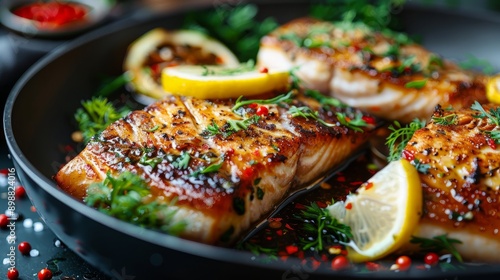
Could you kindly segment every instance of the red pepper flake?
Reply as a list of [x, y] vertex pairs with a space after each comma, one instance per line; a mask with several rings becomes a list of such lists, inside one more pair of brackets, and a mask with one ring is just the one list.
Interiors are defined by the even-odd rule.
[[271, 236], [267, 236], [266, 239], [267, 241], [271, 241], [273, 238]]
[[241, 176], [243, 180], [249, 180], [253, 177], [254, 173], [254, 168], [252, 167], [245, 167], [243, 170], [242, 174]]
[[305, 205], [304, 205], [300, 203], [295, 203], [294, 206], [296, 209], [300, 209], [301, 210], [306, 209]]
[[286, 228], [293, 231], [294, 230], [287, 222], [285, 225], [285, 229]]
[[348, 203], [345, 205], [345, 209], [350, 210], [352, 209], [352, 203], [348, 202], [350, 203]]
[[307, 259], [303, 259], [301, 262], [302, 266], [307, 268], [313, 271], [317, 270], [321, 264], [321, 262], [313, 258], [309, 258]]
[[345, 182], [346, 181], [346, 177], [344, 176], [338, 176], [337, 179], [338, 182]]
[[229, 157], [230, 157], [234, 155], [234, 149], [230, 148], [231, 149], [228, 149], [225, 153], [226, 156]]
[[261, 106], [256, 110], [256, 114], [259, 116], [264, 117], [262, 116], [267, 116], [269, 112], [268, 108], [265, 106]]
[[291, 255], [296, 253], [300, 250], [299, 249], [297, 246], [293, 245], [289, 245], [285, 247], [285, 249], [288, 255]]
[[267, 67], [263, 67], [259, 69], [259, 72], [262, 73], [268, 73], [269, 71]]
[[282, 236], [283, 234], [283, 230], [280, 229], [276, 231], [276, 233], [278, 236]]
[[488, 137], [487, 136], [486, 141], [489, 147], [495, 150], [497, 147], [496, 142], [492, 139]]
[[376, 124], [376, 121], [374, 117], [370, 116], [368, 116], [364, 115], [363, 117], [362, 115], [362, 120], [364, 120], [367, 124], [371, 124], [372, 125]]
[[368, 190], [374, 186], [373, 182], [367, 182], [364, 186], [366, 191], [367, 190]]
[[285, 262], [288, 258], [290, 256], [285, 255], [281, 255], [283, 256], [280, 256], [281, 261]]
[[303, 255], [305, 255], [304, 251], [299, 251], [297, 254], [297, 258], [300, 259], [304, 259], [305, 256]]
[[316, 204], [321, 208], [326, 208], [328, 206], [325, 202], [319, 201], [317, 201]]
[[353, 186], [359, 186], [363, 184], [365, 182], [361, 181], [353, 181], [355, 182], [351, 182], [350, 185]]
[[407, 150], [403, 150], [402, 154], [402, 158], [407, 160], [409, 161], [413, 161], [415, 158], [414, 154]]
[[247, 106], [252, 109], [256, 109], [259, 105], [256, 103], [252, 103]]

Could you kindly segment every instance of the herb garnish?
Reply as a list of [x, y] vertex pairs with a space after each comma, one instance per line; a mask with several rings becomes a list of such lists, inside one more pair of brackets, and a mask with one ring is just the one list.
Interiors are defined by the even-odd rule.
[[341, 242], [347, 243], [353, 236], [349, 227], [341, 223], [335, 218], [330, 215], [328, 210], [324, 208], [320, 208], [316, 202], [312, 202], [310, 206], [305, 206], [305, 209], [295, 216], [303, 222], [303, 229], [310, 238], [301, 238], [301, 242], [304, 250], [312, 248], [318, 252], [323, 250], [327, 244], [335, 244]]
[[436, 236], [431, 239], [427, 238], [412, 236], [411, 243], [415, 244], [419, 244], [420, 248], [427, 251], [432, 252], [447, 252], [453, 255], [459, 262], [463, 262], [462, 256], [459, 253], [453, 244], [459, 244], [463, 243], [460, 240], [449, 238], [446, 233], [442, 235]]
[[225, 138], [241, 130], [247, 130], [250, 125], [258, 123], [260, 117], [257, 115], [252, 115], [254, 116], [241, 120], [230, 120], [232, 119], [227, 120], [226, 124], [220, 127], [212, 120], [212, 125], [207, 126], [207, 128], [203, 131], [201, 135], [205, 137], [215, 136], [220, 134]]
[[345, 113], [343, 113], [337, 112], [336, 115], [339, 122], [341, 124], [355, 131], [359, 132], [363, 132], [364, 131], [360, 128], [362, 127], [366, 127], [367, 125], [366, 121], [363, 119], [363, 115], [360, 113], [356, 114], [354, 119], [348, 118]]
[[412, 88], [419, 89], [423, 88], [426, 84], [427, 83], [427, 79], [423, 79], [425, 80], [419, 80], [411, 81], [405, 84], [404, 87], [407, 88]]
[[471, 108], [472, 109], [477, 111], [481, 113], [473, 117], [479, 118], [483, 118], [487, 117], [489, 122], [499, 127], [500, 123], [500, 108], [493, 109], [492, 107], [489, 111], [489, 112], [486, 111], [479, 102], [475, 101]]
[[448, 126], [449, 125], [456, 125], [458, 121], [458, 117], [457, 114], [452, 113], [454, 114], [449, 114], [445, 116], [437, 117], [439, 116], [432, 116], [432, 121], [436, 124]]
[[234, 112], [238, 110], [238, 109], [244, 106], [252, 104], [262, 104], [260, 105], [269, 104], [273, 104], [288, 103], [292, 101], [292, 96], [293, 98], [294, 92], [292, 91], [287, 92], [289, 93], [279, 95], [273, 98], [269, 99], [244, 100], [242, 100], [243, 96], [241, 96], [236, 100], [235, 104], [232, 108], [233, 113]]
[[403, 151], [408, 142], [416, 131], [426, 126], [426, 121], [422, 120], [414, 119], [411, 123], [404, 127], [397, 121], [394, 122], [394, 124], [389, 126], [389, 130], [392, 130], [391, 134], [387, 137], [386, 144], [389, 148], [389, 155], [387, 159], [388, 161], [392, 161], [400, 159]]
[[462, 69], [469, 70], [477, 70], [487, 75], [491, 75], [495, 74], [495, 68], [489, 61], [480, 59], [472, 55], [469, 55], [466, 59], [460, 62], [459, 65]]
[[427, 173], [431, 166], [429, 164], [425, 164], [420, 161], [421, 160], [415, 159], [410, 162], [415, 166], [415, 167], [419, 173], [426, 174], [428, 174]]
[[94, 207], [98, 210], [109, 215], [128, 222], [145, 227], [161, 230], [173, 235], [177, 235], [183, 231], [186, 225], [185, 221], [177, 222], [173, 219], [177, 209], [174, 205], [176, 201], [174, 200], [170, 203], [165, 203], [156, 201], [150, 201], [150, 191], [149, 187], [143, 179], [139, 176], [130, 172], [123, 172], [116, 179], [108, 172], [104, 182], [94, 183], [89, 186], [84, 201], [89, 206]]
[[217, 172], [222, 166], [224, 162], [225, 155], [221, 155], [221, 160], [217, 163], [212, 164], [208, 166], [200, 168], [200, 169], [194, 172], [189, 175], [191, 177], [197, 177], [202, 174], [209, 174], [207, 173]]
[[145, 148], [139, 161], [139, 164], [151, 166], [154, 169], [157, 165], [163, 161], [163, 156], [159, 156], [153, 157], [151, 155], [153, 151], [153, 149], [149, 148]]
[[95, 135], [101, 132], [112, 123], [127, 115], [131, 110], [127, 108], [116, 109], [112, 102], [109, 102], [107, 98], [98, 96], [82, 102], [82, 108], [77, 109], [74, 117], [78, 124], [79, 128], [83, 135], [85, 144]]
[[319, 119], [319, 114], [317, 111], [313, 111], [311, 108], [304, 106], [299, 107], [293, 106], [291, 106], [288, 111], [289, 114], [293, 117], [302, 117], [306, 119], [312, 118], [313, 119], [324, 125], [324, 126], [331, 127], [337, 126], [337, 124], [335, 124], [329, 123], [320, 118]]
[[187, 169], [191, 158], [189, 153], [185, 151], [180, 152], [182, 153], [172, 162], [173, 167], [179, 169]]
[[250, 59], [255, 59], [260, 45], [260, 39], [278, 27], [278, 23], [271, 17], [267, 17], [262, 20], [257, 20], [258, 7], [254, 4], [243, 4], [231, 5], [226, 3], [217, 5], [213, 11], [192, 12], [185, 17], [184, 28], [200, 31], [217, 39], [233, 51], [240, 61], [247, 61]]

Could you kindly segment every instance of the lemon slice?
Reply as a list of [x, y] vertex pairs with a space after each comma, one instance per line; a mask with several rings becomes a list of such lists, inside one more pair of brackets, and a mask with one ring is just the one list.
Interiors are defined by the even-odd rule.
[[170, 31], [160, 28], [155, 28], [144, 34], [130, 44], [124, 61], [123, 70], [129, 73], [131, 78], [130, 86], [137, 93], [156, 99], [163, 98], [167, 93], [163, 89], [161, 85], [161, 72], [163, 68], [178, 65], [209, 64], [230, 66], [237, 67], [239, 62], [235, 55], [225, 46], [218, 41], [200, 32], [189, 30], [178, 30]]
[[351, 243], [348, 247], [348, 258], [354, 262], [362, 262], [376, 260], [391, 254], [409, 242], [411, 236], [416, 230], [422, 211], [422, 190], [417, 170], [411, 163], [406, 160], [402, 159], [397, 161], [393, 161], [377, 173], [358, 189], [356, 193], [348, 196], [345, 202], [345, 211], [339, 209], [338, 205], [330, 208], [332, 216], [336, 217], [351, 228], [353, 236]]
[[276, 90], [281, 90], [286, 89], [289, 84], [289, 71], [260, 71], [246, 65], [242, 65], [235, 68], [219, 66], [204, 66], [182, 65], [180, 66], [165, 68], [162, 73], [162, 83], [164, 91], [177, 95], [191, 96], [202, 99], [213, 99], [236, 98], [240, 96], [249, 96], [267, 93]]
[[498, 75], [489, 78], [487, 84], [486, 88], [487, 98], [490, 102], [498, 104], [500, 104], [500, 74], [496, 74]]

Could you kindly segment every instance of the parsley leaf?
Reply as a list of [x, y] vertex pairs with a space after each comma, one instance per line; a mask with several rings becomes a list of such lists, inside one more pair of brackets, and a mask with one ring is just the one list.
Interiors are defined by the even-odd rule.
[[118, 177], [114, 177], [108, 172], [105, 181], [91, 184], [88, 188], [87, 194], [84, 200], [86, 204], [104, 213], [114, 217], [143, 227], [157, 229], [161, 230], [173, 235], [177, 235], [183, 231], [186, 225], [185, 221], [174, 221], [174, 216], [178, 210], [174, 205], [176, 201], [174, 200], [170, 203], [159, 202], [158, 200], [151, 201], [149, 187], [143, 179], [139, 176], [130, 172], [121, 173]]

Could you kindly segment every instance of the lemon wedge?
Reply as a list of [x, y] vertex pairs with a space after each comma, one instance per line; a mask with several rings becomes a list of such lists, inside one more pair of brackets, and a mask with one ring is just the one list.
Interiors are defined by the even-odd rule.
[[500, 104], [500, 74], [496, 74], [498, 75], [489, 78], [486, 87], [487, 98], [490, 102], [498, 104]]
[[123, 70], [130, 74], [131, 79], [130, 86], [136, 93], [156, 99], [164, 97], [167, 93], [163, 91], [161, 84], [161, 70], [165, 68], [177, 65], [210, 64], [237, 67], [239, 62], [235, 55], [224, 45], [220, 42], [200, 32], [191, 30], [175, 30], [169, 31], [162, 28], [155, 28], [142, 35], [130, 44], [124, 61]]
[[240, 96], [250, 96], [262, 94], [278, 90], [283, 90], [287, 88], [289, 84], [289, 71], [267, 71], [257, 70], [253, 67], [243, 64], [238, 67], [188, 65], [182, 65], [173, 67], [165, 68], [162, 73], [162, 84], [165, 91], [175, 95], [191, 96], [202, 99], [215, 99], [236, 98]]
[[363, 262], [376, 260], [389, 255], [408, 243], [416, 229], [422, 212], [422, 190], [417, 169], [407, 160], [403, 159], [391, 162], [373, 176], [357, 190], [356, 194], [349, 195], [344, 203], [345, 209], [341, 209], [337, 203], [330, 206], [330, 214], [340, 220], [351, 228], [353, 237], [348, 247], [348, 258], [354, 262]]

